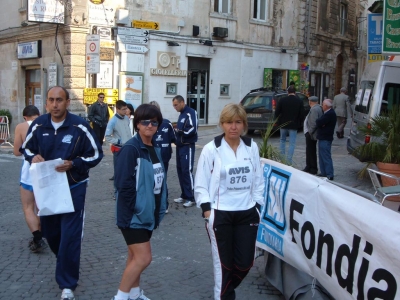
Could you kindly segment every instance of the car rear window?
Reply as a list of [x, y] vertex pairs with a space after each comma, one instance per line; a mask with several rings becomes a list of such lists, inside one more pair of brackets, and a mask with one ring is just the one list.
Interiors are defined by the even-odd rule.
[[272, 96], [264, 95], [262, 95], [252, 96], [251, 95], [246, 97], [242, 100], [242, 103], [243, 107], [253, 109], [259, 107], [263, 107], [269, 109], [271, 108]]
[[369, 113], [370, 102], [375, 82], [373, 81], [362, 81], [361, 83], [361, 87], [356, 100], [355, 111], [365, 114]]

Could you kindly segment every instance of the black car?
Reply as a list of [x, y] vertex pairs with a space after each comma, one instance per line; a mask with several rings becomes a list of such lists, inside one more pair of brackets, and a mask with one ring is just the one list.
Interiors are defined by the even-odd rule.
[[[287, 91], [283, 90], [278, 91], [265, 88], [259, 88], [250, 91], [241, 101], [240, 103], [245, 109], [247, 114], [248, 126], [248, 133], [251, 134], [256, 130], [264, 131], [267, 125], [273, 121], [276, 107], [277, 104], [280, 99], [288, 95]], [[306, 117], [310, 109], [308, 97], [302, 93], [296, 92], [296, 94], [302, 101], [304, 105], [304, 114], [303, 119]], [[303, 125], [303, 121], [302, 121], [300, 125], [300, 129]]]

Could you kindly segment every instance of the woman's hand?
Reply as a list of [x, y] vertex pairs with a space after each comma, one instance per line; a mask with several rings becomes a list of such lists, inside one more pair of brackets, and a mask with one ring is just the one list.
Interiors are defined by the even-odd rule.
[[208, 219], [211, 213], [211, 210], [207, 211], [206, 211], [202, 214], [204, 214], [204, 218], [207, 218]]

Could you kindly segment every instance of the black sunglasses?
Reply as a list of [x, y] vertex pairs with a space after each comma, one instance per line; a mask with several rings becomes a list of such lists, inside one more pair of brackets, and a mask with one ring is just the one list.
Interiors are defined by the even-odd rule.
[[147, 120], [142, 120], [141, 119], [140, 124], [147, 127], [150, 123], [153, 127], [157, 127], [159, 123], [157, 121]]

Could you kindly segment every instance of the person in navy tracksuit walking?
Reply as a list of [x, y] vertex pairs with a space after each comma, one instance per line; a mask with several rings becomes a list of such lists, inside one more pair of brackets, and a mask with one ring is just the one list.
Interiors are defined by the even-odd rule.
[[195, 144], [198, 139], [197, 128], [198, 130], [198, 120], [196, 111], [186, 105], [184, 99], [181, 95], [178, 95], [173, 98], [173, 106], [176, 111], [180, 112], [176, 128], [176, 155], [177, 171], [182, 193], [180, 197], [173, 201], [177, 203], [183, 203], [184, 207], [190, 207], [195, 205], [193, 192], [194, 186], [194, 181], [192, 173], [193, 169], [195, 150]]
[[[47, 240], [50, 248], [57, 258], [56, 271], [56, 280], [62, 292], [61, 300], [71, 300], [75, 299], [73, 292], [77, 286], [79, 278], [79, 269], [82, 237], [83, 237], [84, 210], [86, 190], [90, 169], [96, 166], [101, 160], [103, 156], [102, 147], [94, 132], [85, 120], [66, 111], [70, 104], [69, 93], [65, 88], [58, 86], [48, 89], [46, 108], [50, 112], [35, 119], [28, 130], [26, 140], [22, 146], [26, 160], [32, 164], [61, 158], [64, 162], [56, 167], [56, 171], [66, 173], [74, 207], [74, 212], [40, 217], [42, 233]], [[56, 202], [60, 199], [52, 199]]]

